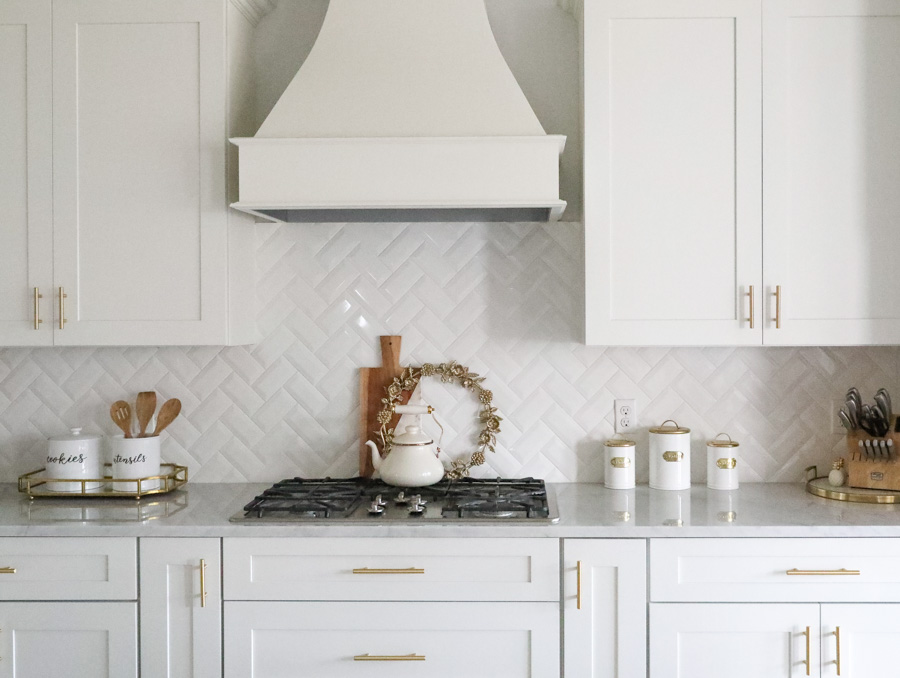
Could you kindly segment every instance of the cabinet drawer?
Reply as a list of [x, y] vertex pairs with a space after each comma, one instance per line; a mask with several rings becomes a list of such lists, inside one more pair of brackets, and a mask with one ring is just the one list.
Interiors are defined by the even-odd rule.
[[559, 605], [552, 603], [441, 603], [255, 602], [225, 602], [225, 678], [273, 678], [285, 676], [380, 677], [415, 676], [425, 678], [476, 676], [499, 678], [551, 677], [559, 675]]
[[97, 538], [93, 539], [12, 537], [0, 539], [0, 600], [136, 600], [136, 541], [128, 538]]
[[559, 547], [556, 539], [447, 539], [391, 538], [300, 539], [234, 538], [224, 540], [225, 598], [233, 600], [388, 600], [477, 601], [482, 600], [559, 601]]
[[651, 601], [799, 602], [879, 602], [900, 601], [900, 539], [749, 539], [651, 539], [650, 573]]

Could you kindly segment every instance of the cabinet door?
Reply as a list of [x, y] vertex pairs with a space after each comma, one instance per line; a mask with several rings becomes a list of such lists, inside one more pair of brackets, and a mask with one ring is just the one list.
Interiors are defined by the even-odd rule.
[[[586, 343], [617, 345], [732, 345], [761, 343], [761, 161], [760, 6], [758, 0], [613, 0], [584, 3], [584, 72]], [[756, 303], [751, 306], [751, 285]]]
[[0, 675], [4, 678], [68, 678], [79, 677], [106, 678], [125, 678], [137, 676], [137, 641], [136, 602], [96, 603], [24, 603], [0, 603], [0, 655], [4, 659], [0, 664]]
[[564, 545], [564, 674], [572, 678], [646, 678], [646, 552], [644, 540], [618, 540], [566, 539]]
[[227, 245], [225, 191], [225, 105], [224, 4], [219, 0], [129, 0], [55, 0], [53, 17], [54, 139], [54, 303], [59, 307], [60, 287], [65, 295], [65, 323], [56, 332], [56, 345], [134, 345], [225, 343], [227, 336]]
[[815, 604], [681, 604], [656, 603], [650, 605], [650, 677], [655, 678], [761, 678], [792, 678], [819, 674], [819, 606]]
[[900, 604], [828, 604], [822, 606], [822, 676], [829, 678], [839, 676], [843, 678], [865, 678], [895, 675], [900, 664]]
[[551, 678], [559, 675], [559, 608], [557, 603], [449, 603], [251, 602], [229, 601], [225, 603], [225, 678], [279, 678], [288, 676], [371, 677], [425, 676], [432, 678], [486, 677], [497, 678]]
[[[900, 343], [900, 274], [895, 247], [900, 219], [900, 133], [897, 112], [900, 108], [900, 4], [894, 0], [766, 0], [764, 7], [764, 102], [765, 344], [819, 345]], [[776, 289], [781, 286], [780, 328], [776, 326]]]
[[[48, 315], [52, 277], [52, 178], [51, 115], [52, 93], [51, 66], [51, 0], [0, 0], [0, 148], [0, 300], [0, 345], [49, 345], [52, 341], [51, 321]], [[44, 296], [35, 310], [34, 291], [37, 287]], [[45, 319], [36, 329], [36, 315]]]
[[141, 667], [143, 675], [159, 678], [220, 678], [222, 671], [221, 646], [221, 614], [220, 541], [213, 538], [145, 538], [140, 540], [141, 601]]

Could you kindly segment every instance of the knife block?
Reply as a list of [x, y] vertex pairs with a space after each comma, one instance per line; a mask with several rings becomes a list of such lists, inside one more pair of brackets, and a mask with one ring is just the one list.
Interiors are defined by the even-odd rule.
[[[892, 417], [890, 430], [884, 438], [876, 438], [861, 431], [851, 432], [847, 434], [848, 458], [845, 465], [848, 475], [848, 483], [851, 487], [895, 491], [900, 491], [900, 434], [893, 432], [896, 417]], [[867, 458], [865, 452], [859, 448], [859, 441], [866, 440], [893, 440], [893, 447], [889, 458]]]

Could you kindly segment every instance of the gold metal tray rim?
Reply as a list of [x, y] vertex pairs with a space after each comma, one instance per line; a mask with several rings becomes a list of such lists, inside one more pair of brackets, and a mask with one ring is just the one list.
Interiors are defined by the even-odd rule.
[[825, 480], [827, 483], [827, 476], [818, 476], [816, 466], [810, 466], [806, 470], [808, 480], [806, 484], [806, 491], [815, 496], [841, 501], [855, 503], [878, 504], [900, 504], [900, 491], [881, 490], [866, 488], [855, 488], [847, 486], [838, 487], [823, 487], [815, 484], [816, 481]]
[[[46, 467], [20, 475], [18, 479], [18, 491], [27, 495], [31, 499], [38, 497], [73, 498], [132, 498], [139, 499], [146, 496], [164, 494], [184, 486], [188, 481], [188, 467], [168, 462], [160, 462], [161, 470], [167, 468], [172, 470], [158, 475], [136, 478], [115, 479], [110, 476], [86, 479], [56, 479], [43, 477], [37, 474], [45, 473]], [[108, 490], [88, 490], [85, 484], [98, 482], [114, 486], [118, 483], [137, 483], [138, 491]], [[68, 485], [71, 484], [81, 484], [81, 491], [62, 491], [47, 489], [52, 485]], [[159, 488], [142, 490], [142, 484], [152, 480], [160, 480]], [[104, 467], [111, 467], [108, 462]], [[45, 486], [43, 490], [36, 489]]]

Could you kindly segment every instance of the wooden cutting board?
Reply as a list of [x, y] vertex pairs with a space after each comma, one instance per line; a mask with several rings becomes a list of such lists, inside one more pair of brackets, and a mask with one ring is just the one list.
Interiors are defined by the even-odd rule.
[[[372, 440], [380, 446], [380, 439], [376, 433], [380, 428], [377, 419], [378, 412], [383, 408], [382, 398], [386, 396], [385, 388], [395, 378], [401, 376], [404, 368], [400, 364], [401, 336], [380, 336], [382, 359], [382, 365], [378, 367], [364, 367], [359, 369], [360, 399], [359, 433], [360, 437], [359, 450], [359, 474], [363, 477], [371, 477], [374, 471], [369, 449], [365, 444], [367, 440]], [[395, 428], [401, 416], [395, 413], [389, 427]], [[406, 404], [412, 393], [404, 392], [399, 403]]]

